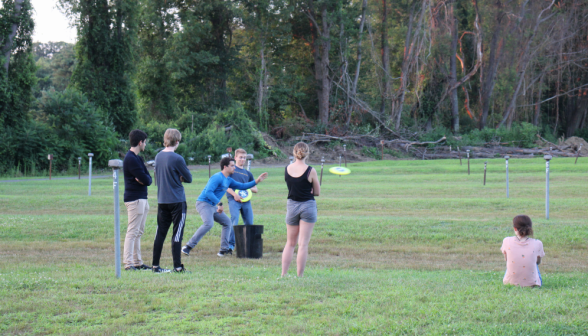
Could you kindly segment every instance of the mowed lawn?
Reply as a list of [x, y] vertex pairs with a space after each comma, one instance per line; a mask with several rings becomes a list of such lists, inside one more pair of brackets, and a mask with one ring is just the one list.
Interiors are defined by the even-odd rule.
[[[279, 335], [302, 334], [325, 335], [588, 335], [588, 159], [556, 158], [551, 163], [551, 219], [545, 220], [545, 160], [539, 159], [510, 159], [510, 198], [506, 199], [504, 159], [488, 160], [487, 186], [482, 186], [484, 160], [471, 160], [471, 175], [467, 176], [467, 161], [448, 160], [428, 161], [380, 161], [348, 165], [353, 174], [341, 177], [329, 174], [326, 165], [321, 195], [317, 200], [319, 216], [310, 244], [310, 254], [304, 278], [296, 278], [294, 263], [289, 277], [280, 278], [281, 256], [286, 230], [284, 222], [287, 192], [282, 168], [251, 169], [255, 176], [267, 170], [270, 177], [259, 186], [260, 192], [252, 199], [257, 224], [264, 225], [264, 257], [258, 260], [217, 257], [221, 231], [218, 223], [183, 262], [190, 274], [154, 274], [150, 272], [122, 272], [122, 279], [114, 278], [113, 199], [112, 179], [94, 179], [92, 196], [87, 195], [87, 179], [0, 183], [0, 334], [151, 335], [205, 334], [210, 335]], [[502, 285], [505, 263], [499, 249], [503, 238], [512, 234], [512, 217], [525, 213], [533, 219], [536, 238], [544, 242], [546, 255], [540, 267], [544, 282], [543, 288], [520, 288]], [[202, 223], [193, 206], [208, 177], [208, 170], [193, 171], [194, 183], [185, 185], [189, 208], [184, 237], [185, 242]], [[150, 265], [156, 224], [156, 186], [150, 189], [150, 211], [142, 244], [144, 261]], [[172, 268], [169, 235], [164, 248], [161, 266]], [[121, 237], [124, 241], [127, 219], [121, 191]]]

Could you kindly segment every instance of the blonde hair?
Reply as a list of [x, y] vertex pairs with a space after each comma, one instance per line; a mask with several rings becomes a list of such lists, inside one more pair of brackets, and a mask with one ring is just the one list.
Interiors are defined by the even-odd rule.
[[170, 128], [168, 129], [167, 129], [164, 135], [164, 146], [167, 147], [171, 147], [176, 146], [176, 145], [181, 139], [181, 133], [176, 129]]
[[245, 154], [245, 155], [247, 154], [246, 150], [245, 150], [241, 148], [237, 148], [239, 149], [235, 150], [235, 157], [237, 157], [241, 152], [241, 154]]
[[305, 143], [304, 142], [300, 142], [295, 145], [293, 150], [293, 154], [296, 159], [302, 160], [309, 156], [310, 150], [309, 146]]

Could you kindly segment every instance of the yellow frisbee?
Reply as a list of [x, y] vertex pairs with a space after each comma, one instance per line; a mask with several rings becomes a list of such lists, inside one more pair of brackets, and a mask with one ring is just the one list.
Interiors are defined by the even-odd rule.
[[241, 198], [241, 202], [247, 202], [251, 200], [253, 194], [250, 188], [246, 190], [235, 190], [235, 191]]
[[329, 169], [329, 172], [338, 175], [347, 175], [351, 173], [351, 172], [348, 168], [342, 167], [333, 167]]

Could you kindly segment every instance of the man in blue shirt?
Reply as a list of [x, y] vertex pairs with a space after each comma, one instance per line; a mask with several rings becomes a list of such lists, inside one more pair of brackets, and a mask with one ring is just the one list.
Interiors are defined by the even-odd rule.
[[241, 183], [237, 182], [228, 176], [233, 175], [235, 168], [235, 158], [222, 158], [220, 164], [221, 172], [214, 174], [209, 180], [206, 186], [198, 198], [196, 204], [196, 209], [200, 215], [204, 223], [195, 233], [186, 245], [182, 249], [183, 254], [188, 255], [201, 239], [213, 226], [215, 221], [223, 226], [221, 236], [221, 245], [219, 253], [217, 255], [221, 257], [232, 253], [228, 245], [229, 235], [232, 227], [230, 218], [223, 212], [223, 207], [220, 201], [228, 188], [237, 189], [248, 189], [253, 187], [267, 178], [267, 173], [261, 174], [256, 180], [246, 183]]
[[[233, 227], [239, 224], [239, 220], [240, 214], [243, 218], [244, 225], [253, 225], [254, 223], [253, 213], [251, 201], [242, 202], [241, 198], [232, 188], [228, 188], [226, 194], [230, 212], [232, 225], [229, 240], [229, 249], [234, 251], [235, 243], [235, 236]], [[245, 169], [244, 168], [246, 161], [247, 152], [243, 149], [239, 148], [235, 152], [236, 167], [233, 173], [229, 177], [238, 182], [243, 183], [250, 182], [254, 180], [253, 174]], [[251, 192], [256, 193], [258, 192], [257, 186], [250, 188]]]

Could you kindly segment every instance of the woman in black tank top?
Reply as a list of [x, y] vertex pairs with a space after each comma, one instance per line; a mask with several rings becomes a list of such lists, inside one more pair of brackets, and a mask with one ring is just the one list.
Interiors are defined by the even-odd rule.
[[296, 161], [285, 168], [285, 180], [289, 190], [288, 195], [286, 220], [287, 228], [287, 241], [282, 254], [282, 276], [285, 276], [292, 260], [295, 247], [298, 243], [297, 264], [297, 274], [300, 278], [304, 273], [308, 252], [308, 246], [313, 229], [317, 219], [317, 207], [314, 197], [319, 195], [320, 191], [320, 187], [316, 170], [306, 164], [306, 159], [309, 153], [309, 146], [301, 142], [294, 146], [294, 154]]

